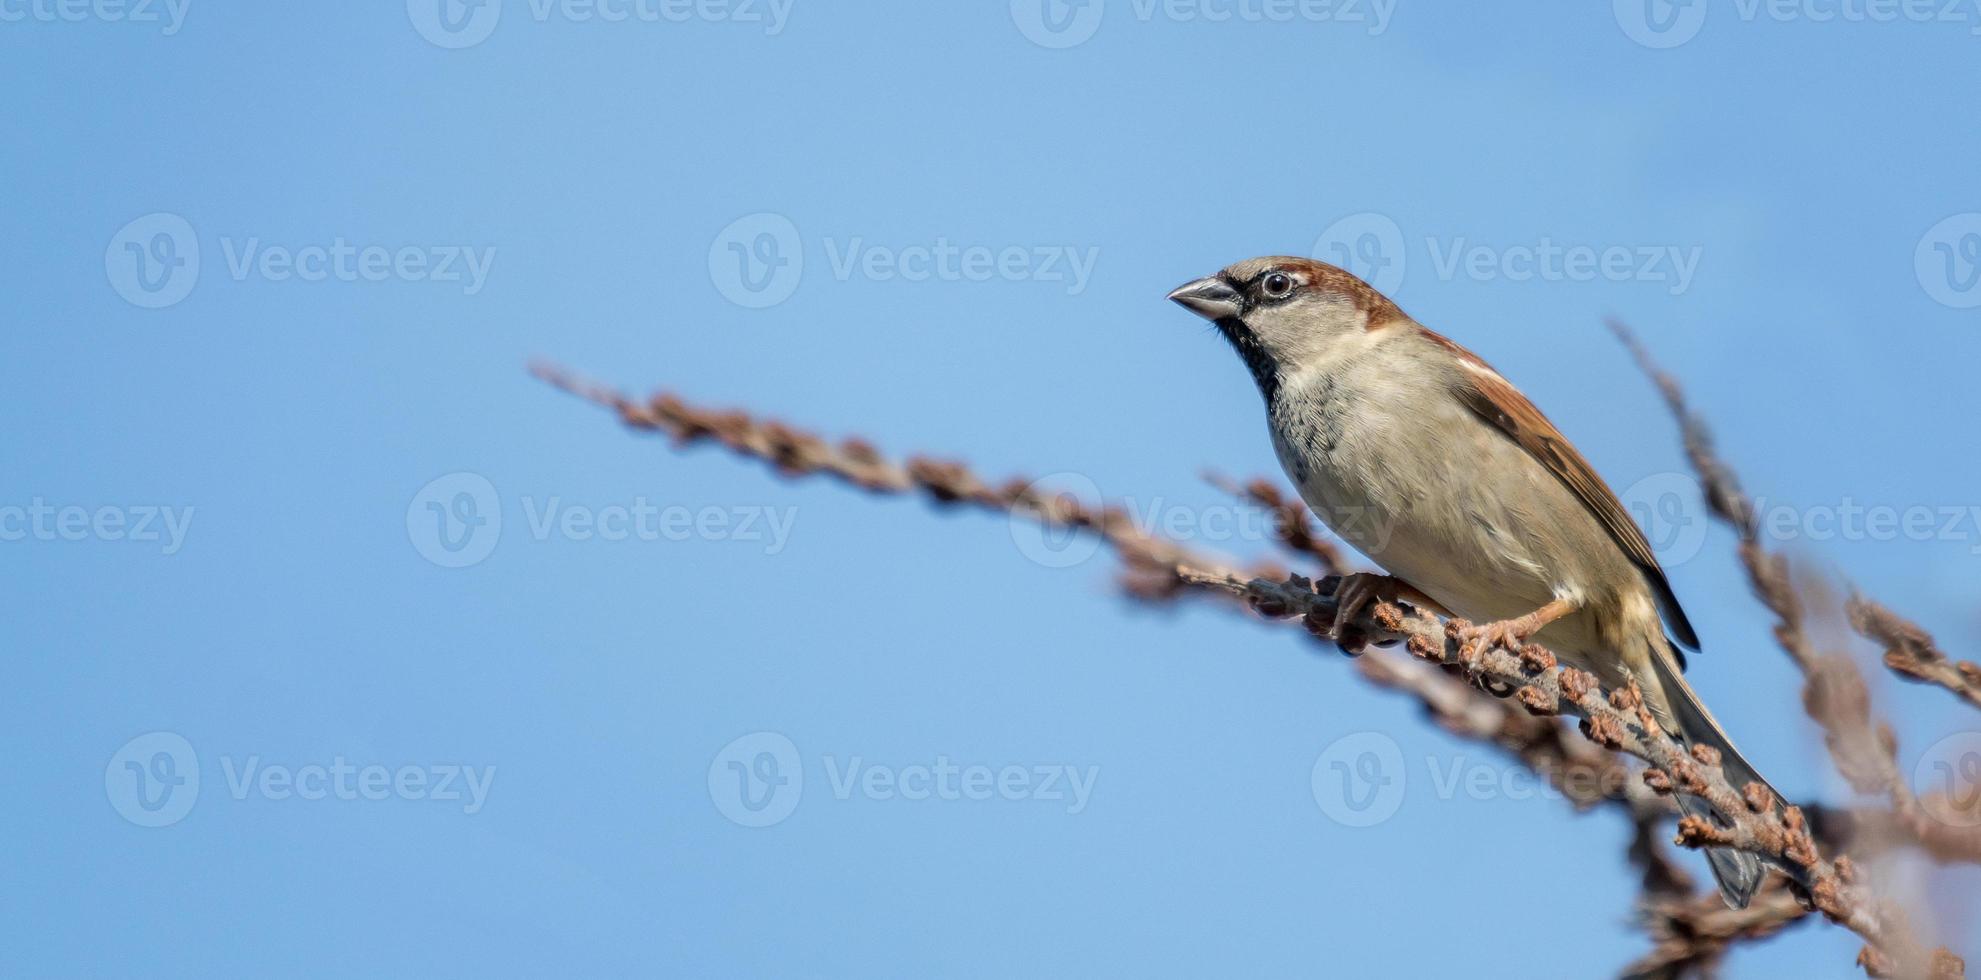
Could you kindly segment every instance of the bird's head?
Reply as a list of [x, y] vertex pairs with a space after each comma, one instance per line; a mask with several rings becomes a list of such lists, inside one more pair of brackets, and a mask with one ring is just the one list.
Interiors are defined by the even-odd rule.
[[1338, 267], [1308, 258], [1276, 256], [1245, 260], [1173, 290], [1168, 298], [1210, 321], [1238, 351], [1269, 398], [1280, 380], [1316, 363], [1325, 363], [1341, 344], [1406, 317], [1396, 305], [1363, 280]]

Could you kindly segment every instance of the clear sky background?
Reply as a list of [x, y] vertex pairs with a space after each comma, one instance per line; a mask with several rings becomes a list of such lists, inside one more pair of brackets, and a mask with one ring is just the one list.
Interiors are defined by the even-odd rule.
[[[704, 8], [681, 22], [512, 0], [445, 18], [429, 4], [191, 4], [176, 27], [38, 0], [4, 0], [0, 388], [0, 609], [7, 637], [1, 906], [11, 975], [1601, 975], [1638, 955], [1622, 820], [1539, 798], [1490, 751], [1452, 739], [1300, 638], [1203, 607], [1151, 612], [1115, 596], [1111, 560], [1024, 538], [1002, 521], [775, 477], [710, 450], [679, 456], [525, 375], [535, 354], [641, 393], [655, 388], [969, 461], [988, 476], [1053, 474], [1189, 528], [1194, 545], [1242, 555], [1266, 549], [1197, 473], [1276, 474], [1256, 394], [1235, 356], [1163, 293], [1244, 256], [1349, 248], [1413, 315], [1476, 349], [1522, 386], [1653, 521], [1674, 584], [1706, 643], [1692, 677], [1752, 758], [1790, 796], [1843, 798], [1721, 529], [1704, 524], [1670, 419], [1601, 322], [1624, 316], [1686, 384], [1791, 550], [1887, 599], [1972, 655], [1981, 533], [1974, 366], [1981, 361], [1976, 9], [1951, 23], [1820, 18], [1833, 3], [1751, 16], [1734, 0], [1649, 11], [1622, 4], [1397, 3], [1376, 8], [1192, 6], [888, 3]], [[1909, 768], [1957, 757], [1976, 722], [1945, 695], [1874, 677]], [[1807, 923], [1732, 960], [1731, 976], [1852, 977], [1853, 938]], [[1976, 876], [1907, 871], [1908, 884], [1940, 893], [1938, 929], [1973, 959]], [[919, 769], [1017, 780], [982, 799], [911, 798]], [[1371, 761], [1384, 812], [1346, 808], [1331, 763]], [[940, 245], [1017, 251], [1007, 264], [920, 265]], [[1930, 509], [1933, 521], [1880, 532], [1850, 508]], [[1550, 247], [1629, 256], [1615, 267], [1527, 262]], [[654, 512], [644, 534], [613, 516], [641, 505]]]

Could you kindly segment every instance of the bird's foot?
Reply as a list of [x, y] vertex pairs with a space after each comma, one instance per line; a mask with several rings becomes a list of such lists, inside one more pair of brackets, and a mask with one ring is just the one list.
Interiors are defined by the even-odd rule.
[[1353, 623], [1372, 602], [1395, 602], [1400, 600], [1430, 611], [1441, 611], [1440, 607], [1421, 592], [1401, 579], [1378, 573], [1356, 572], [1342, 576], [1333, 593], [1336, 606], [1330, 633], [1337, 643], [1350, 653], [1360, 652], [1362, 638], [1359, 630], [1353, 629]]
[[1534, 631], [1517, 620], [1511, 620], [1464, 627], [1458, 631], [1461, 648], [1489, 649], [1495, 646], [1516, 650], [1528, 640]]
[[1556, 599], [1529, 614], [1512, 619], [1466, 627], [1458, 631], [1461, 648], [1483, 650], [1498, 646], [1517, 651], [1543, 627], [1575, 611], [1577, 604], [1570, 599]]

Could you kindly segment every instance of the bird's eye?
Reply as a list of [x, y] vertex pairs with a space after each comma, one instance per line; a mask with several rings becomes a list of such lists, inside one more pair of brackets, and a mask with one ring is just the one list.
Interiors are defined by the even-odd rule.
[[1270, 298], [1283, 298], [1289, 295], [1293, 291], [1294, 281], [1290, 276], [1282, 272], [1274, 272], [1267, 275], [1263, 281], [1263, 292]]

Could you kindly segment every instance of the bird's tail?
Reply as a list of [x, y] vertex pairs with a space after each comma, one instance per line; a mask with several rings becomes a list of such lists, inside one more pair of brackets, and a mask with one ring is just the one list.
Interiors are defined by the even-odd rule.
[[[1675, 653], [1670, 648], [1655, 650], [1651, 658], [1656, 666], [1657, 679], [1680, 739], [1686, 746], [1707, 745], [1718, 751], [1724, 776], [1737, 791], [1751, 783], [1769, 784], [1744, 758], [1682, 676]], [[1709, 848], [1704, 851], [1727, 904], [1734, 909], [1745, 908], [1763, 880], [1765, 870], [1755, 854], [1723, 848]], [[1704, 799], [1679, 794], [1675, 797], [1682, 813], [1710, 820], [1721, 827], [1730, 826], [1730, 815], [1721, 814]], [[1782, 798], [1768, 787], [1779, 807]]]

